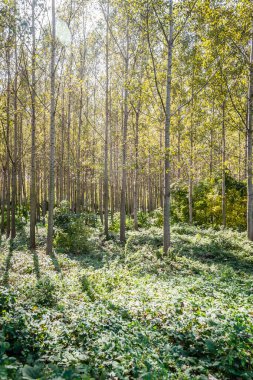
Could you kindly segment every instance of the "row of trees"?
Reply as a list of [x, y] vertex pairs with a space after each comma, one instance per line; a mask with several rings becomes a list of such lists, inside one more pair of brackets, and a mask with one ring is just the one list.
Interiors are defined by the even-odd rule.
[[35, 223], [47, 214], [48, 234], [47, 252], [51, 254], [53, 238], [53, 211], [55, 205], [66, 199], [74, 211], [99, 213], [108, 238], [109, 222], [115, 212], [120, 212], [120, 240], [125, 241], [126, 214], [133, 216], [136, 229], [138, 210], [150, 211], [162, 206], [164, 214], [164, 253], [170, 248], [170, 190], [172, 184], [187, 185], [189, 222], [194, 223], [193, 187], [202, 179], [220, 177], [222, 182], [222, 223], [226, 227], [226, 177], [228, 173], [239, 181], [247, 181], [248, 194], [247, 205], [248, 239], [253, 240], [252, 136], [253, 79], [252, 42], [252, 2], [248, 0], [233, 1], [205, 0], [170, 1], [154, 0], [123, 1], [113, 0], [100, 0], [96, 3], [77, 0], [66, 0], [56, 7], [54, 0], [49, 7], [47, 2], [34, 0], [24, 2], [17, 0], [7, 0], [0, 5], [1, 61], [0, 89], [1, 137], [0, 147], [1, 163], [1, 232], [14, 239], [16, 232], [16, 224], [21, 211], [28, 207], [30, 218], [30, 244], [33, 249], [36, 243]]

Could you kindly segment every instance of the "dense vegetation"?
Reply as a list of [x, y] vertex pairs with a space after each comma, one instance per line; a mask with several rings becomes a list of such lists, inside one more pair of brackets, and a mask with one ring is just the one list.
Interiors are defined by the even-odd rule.
[[[89, 227], [82, 216], [83, 228], [89, 229], [86, 253], [78, 254], [62, 251], [50, 257], [45, 254], [46, 231], [42, 225], [38, 226], [40, 239], [37, 243], [39, 247], [35, 252], [27, 250], [27, 227], [21, 229], [10, 246], [9, 240], [3, 240], [1, 252], [1, 295], [0, 306], [1, 344], [0, 379], [135, 379], [252, 379], [253, 373], [252, 248], [252, 243], [246, 241], [246, 234], [227, 230], [203, 229], [183, 224], [174, 225], [172, 229], [172, 246], [170, 256], [164, 257], [162, 250], [162, 229], [156, 226], [160, 219], [159, 210], [151, 217], [140, 214], [140, 222], [149, 226], [136, 232], [129, 227], [126, 245], [122, 245], [112, 230], [110, 240], [104, 240], [100, 225]], [[59, 228], [66, 228], [73, 215], [67, 214], [65, 206], [55, 214]], [[60, 244], [56, 237], [55, 244]]]

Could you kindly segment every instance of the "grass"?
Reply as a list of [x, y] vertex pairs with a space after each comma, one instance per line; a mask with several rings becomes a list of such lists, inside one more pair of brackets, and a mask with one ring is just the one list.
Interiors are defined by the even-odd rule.
[[[116, 239], [105, 241], [99, 236], [99, 231], [94, 229], [91, 240], [92, 252], [86, 255], [56, 254], [52, 257], [47, 256], [41, 239], [39, 248], [34, 252], [24, 249], [22, 234], [20, 245], [17, 238], [11, 249], [7, 242], [3, 242], [0, 256], [2, 292], [0, 302], [1, 308], [0, 379], [194, 379], [253, 379], [253, 277], [253, 244], [247, 242], [245, 234], [228, 230], [222, 231], [207, 230], [178, 224], [172, 228], [172, 257], [162, 257], [162, 231], [158, 228], [151, 228], [137, 232], [129, 232], [126, 246], [122, 247]], [[40, 236], [46, 233], [41, 229]]]

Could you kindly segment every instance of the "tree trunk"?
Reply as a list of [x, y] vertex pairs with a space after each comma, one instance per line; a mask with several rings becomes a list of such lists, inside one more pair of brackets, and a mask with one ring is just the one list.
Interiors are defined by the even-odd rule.
[[64, 99], [65, 101], [64, 92], [64, 88], [63, 86], [62, 105], [61, 125], [61, 132], [60, 151], [60, 159], [59, 178], [59, 197], [60, 203], [63, 199], [63, 191], [64, 169], [64, 151], [65, 143], [64, 145], [65, 133], [65, 113], [64, 106], [65, 104]]
[[226, 226], [226, 181], [225, 183], [226, 177], [225, 169], [226, 151], [226, 143], [225, 124], [225, 100], [222, 105], [222, 224], [224, 229]]
[[[16, 235], [16, 225], [15, 221], [16, 213], [16, 207], [17, 185], [17, 153], [18, 135], [18, 131], [17, 104], [17, 89], [18, 71], [17, 50], [17, 46], [16, 25], [15, 27], [15, 46], [14, 50], [15, 62], [15, 66], [14, 89], [14, 120], [13, 127], [14, 125], [13, 148], [12, 171], [12, 186], [11, 209], [11, 239], [14, 239]], [[16, 2], [15, 4], [15, 10], [16, 8]]]
[[47, 254], [52, 254], [53, 242], [53, 221], [54, 199], [54, 178], [55, 156], [55, 0], [52, 0], [52, 24], [51, 47], [51, 88], [50, 95], [51, 99], [50, 110], [50, 149], [49, 180], [49, 198], [48, 221], [47, 246]]
[[121, 193], [120, 216], [120, 241], [125, 242], [125, 235], [126, 213], [126, 184], [127, 172], [126, 168], [127, 152], [127, 140], [128, 118], [128, 82], [129, 60], [129, 31], [128, 24], [129, 20], [127, 18], [126, 45], [125, 67], [124, 102], [123, 127], [123, 136], [122, 159], [122, 178]]
[[5, 199], [6, 193], [5, 195], [6, 189], [6, 169], [7, 168], [3, 167], [3, 172], [2, 170], [3, 178], [2, 191], [1, 208], [1, 234], [4, 234], [5, 226]]
[[10, 150], [10, 97], [11, 91], [10, 87], [11, 83], [10, 66], [10, 48], [8, 45], [6, 54], [7, 56], [6, 58], [7, 62], [7, 95], [6, 116], [6, 169], [6, 238], [9, 238], [10, 234]]
[[138, 173], [139, 167], [138, 169], [139, 162], [138, 164], [139, 158], [139, 106], [136, 112], [135, 131], [135, 159], [134, 178], [134, 191], [133, 198], [134, 196], [133, 203], [134, 222], [134, 226], [135, 230], [138, 230], [138, 221], [137, 217], [138, 207]]
[[170, 135], [171, 113], [171, 91], [172, 69], [172, 60], [173, 38], [173, 22], [172, 18], [173, 4], [173, 0], [170, 0], [169, 7], [169, 12], [170, 18], [169, 29], [170, 31], [168, 48], [167, 67], [167, 72], [166, 95], [166, 104], [165, 127], [165, 151], [164, 174], [164, 219], [163, 232], [164, 254], [167, 254], [171, 244], [170, 237], [170, 150]]
[[[45, 225], [45, 218], [47, 210], [47, 172], [46, 165], [43, 165], [43, 192], [42, 211], [43, 221], [43, 225]], [[43, 148], [45, 156], [46, 157], [47, 157], [46, 146], [46, 111], [44, 108], [43, 123]], [[44, 96], [44, 100], [45, 102], [45, 98]]]
[[250, 65], [249, 68], [249, 78], [248, 101], [248, 111], [247, 134], [247, 229], [248, 239], [253, 242], [253, 199], [252, 168], [252, 130], [253, 100], [253, 25], [252, 23], [251, 40]]
[[36, 54], [35, 45], [35, 0], [33, 0], [32, 3], [32, 85], [31, 92], [32, 102], [32, 106], [31, 129], [32, 127], [31, 136], [31, 173], [30, 196], [30, 248], [34, 249], [36, 245], [35, 238], [36, 214], [36, 165], [35, 167], [36, 154], [35, 135], [36, 129], [35, 100], [36, 92], [35, 61]]
[[105, 110], [105, 114], [106, 118], [105, 125], [105, 133], [104, 156], [104, 232], [107, 239], [109, 235], [108, 226], [108, 204], [109, 196], [108, 173], [108, 142], [109, 120], [109, 24], [108, 26], [109, 20], [109, 0], [107, 1], [106, 32], [106, 89]]
[[80, 95], [80, 105], [79, 114], [78, 133], [78, 138], [77, 145], [78, 143], [77, 152], [77, 176], [76, 203], [76, 213], [80, 213], [81, 193], [80, 181], [81, 169], [81, 151], [80, 153], [81, 145], [81, 138], [82, 118], [83, 102], [82, 100], [83, 96], [82, 92], [82, 88], [81, 86]]

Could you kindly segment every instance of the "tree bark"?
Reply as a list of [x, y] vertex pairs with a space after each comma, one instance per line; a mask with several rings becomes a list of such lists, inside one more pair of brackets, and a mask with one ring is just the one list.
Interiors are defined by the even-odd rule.
[[121, 193], [120, 216], [120, 240], [123, 244], [126, 239], [125, 235], [126, 213], [126, 186], [127, 172], [126, 168], [127, 154], [127, 141], [128, 119], [128, 83], [129, 61], [129, 29], [128, 25], [129, 21], [127, 18], [126, 44], [125, 68], [125, 74], [124, 97], [124, 101], [123, 136], [122, 159], [122, 176]]
[[35, 59], [36, 55], [35, 40], [35, 0], [33, 0], [32, 3], [32, 81], [31, 96], [32, 104], [31, 127], [31, 172], [30, 195], [30, 248], [34, 249], [36, 245], [35, 238], [36, 214], [36, 162], [35, 164], [36, 156], [36, 144], [35, 140], [36, 126], [36, 115], [35, 104], [36, 88]]
[[80, 152], [81, 146], [81, 136], [82, 120], [83, 102], [83, 98], [82, 87], [81, 85], [80, 94], [80, 106], [79, 113], [78, 132], [78, 138], [77, 145], [78, 143], [77, 152], [77, 180], [76, 199], [76, 213], [80, 213], [81, 195], [80, 177], [81, 175], [81, 150]]
[[173, 0], [170, 0], [169, 7], [169, 13], [170, 17], [169, 28], [170, 33], [169, 38], [168, 48], [167, 65], [167, 72], [166, 95], [166, 104], [165, 127], [165, 151], [164, 174], [164, 211], [163, 234], [163, 244], [164, 254], [167, 255], [170, 247], [171, 242], [170, 233], [170, 136], [171, 114], [171, 92], [172, 70], [172, 61], [173, 39], [173, 21], [172, 17], [173, 7]]
[[51, 87], [50, 96], [51, 100], [50, 105], [50, 156], [49, 161], [50, 159], [49, 168], [49, 198], [48, 221], [47, 244], [47, 254], [52, 254], [53, 242], [53, 213], [54, 207], [55, 185], [54, 181], [55, 155], [55, 41], [55, 0], [52, 0], [52, 23], [51, 46]]
[[[14, 129], [13, 144], [13, 148], [12, 171], [12, 185], [11, 208], [11, 239], [14, 239], [16, 235], [16, 225], [15, 221], [16, 215], [16, 207], [17, 185], [17, 152], [18, 136], [18, 132], [17, 101], [18, 81], [17, 83], [18, 77], [18, 69], [17, 46], [16, 25], [15, 28], [15, 44], [14, 51], [15, 65], [14, 88], [14, 116], [13, 125]], [[16, 2], [15, 4], [15, 11], [16, 9]]]
[[[10, 97], [11, 91], [10, 87], [11, 83], [10, 64], [10, 45], [9, 47], [8, 45], [6, 54], [7, 68], [7, 94], [6, 115], [6, 238], [9, 238], [10, 234]], [[7, 42], [10, 43], [10, 41]]]
[[225, 121], [225, 100], [222, 105], [222, 224], [224, 229], [226, 226], [226, 174], [225, 170], [226, 150], [226, 140]]
[[138, 110], [136, 110], [135, 130], [135, 159], [134, 178], [134, 185], [133, 204], [134, 222], [134, 226], [135, 230], [138, 230], [138, 221], [137, 217], [138, 209], [138, 175], [139, 167], [138, 169], [139, 161], [139, 109], [140, 107], [138, 105]]
[[105, 123], [105, 132], [104, 155], [104, 233], [107, 239], [109, 235], [108, 226], [108, 202], [109, 198], [108, 171], [108, 142], [109, 120], [109, 24], [108, 26], [109, 20], [109, 0], [107, 2], [106, 30], [106, 85], [105, 114], [106, 118]]
[[247, 229], [248, 239], [253, 242], [253, 199], [252, 168], [252, 130], [253, 100], [253, 24], [252, 22], [251, 41], [251, 50], [250, 54], [249, 73], [249, 77], [248, 100], [248, 109], [247, 132]]

